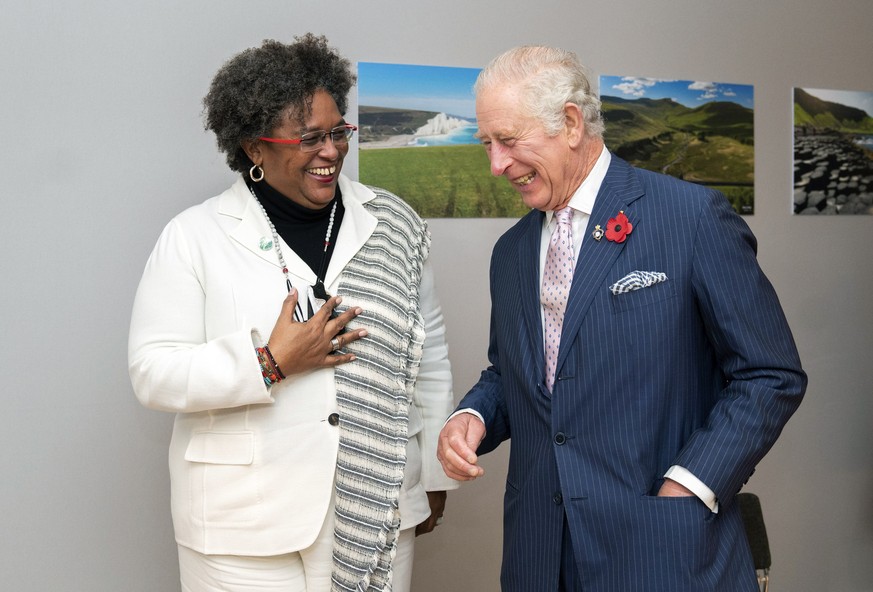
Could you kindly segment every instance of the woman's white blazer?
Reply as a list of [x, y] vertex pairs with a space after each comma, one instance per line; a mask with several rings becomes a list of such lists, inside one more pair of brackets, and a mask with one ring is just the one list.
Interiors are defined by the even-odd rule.
[[[322, 369], [291, 377], [268, 389], [263, 381], [254, 348], [268, 339], [287, 293], [268, 224], [242, 178], [225, 192], [179, 214], [164, 229], [146, 265], [134, 302], [129, 341], [129, 370], [136, 397], [148, 408], [176, 413], [169, 453], [172, 513], [177, 543], [203, 553], [266, 556], [296, 551], [308, 547], [321, 529], [331, 500], [339, 434], [331, 415], [337, 413], [333, 369]], [[415, 526], [430, 514], [425, 491], [454, 489], [458, 484], [444, 476], [436, 457], [437, 435], [452, 408], [451, 376], [442, 315], [435, 295], [431, 268], [426, 262], [421, 287], [421, 303], [427, 334], [421, 367], [410, 411], [407, 465], [400, 499], [401, 529]], [[375, 195], [364, 185], [339, 177], [345, 212], [325, 280], [329, 292], [335, 293], [343, 269], [375, 229], [376, 220], [362, 205]], [[283, 241], [281, 245], [292, 282], [303, 295], [316, 275]]]

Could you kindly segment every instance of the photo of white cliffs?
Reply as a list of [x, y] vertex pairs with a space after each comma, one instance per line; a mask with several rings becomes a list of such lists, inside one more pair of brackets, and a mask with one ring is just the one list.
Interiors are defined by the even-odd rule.
[[[477, 128], [474, 120], [451, 115], [441, 112], [436, 113], [421, 111], [383, 108], [372, 106], [360, 106], [359, 111], [359, 119], [365, 131], [361, 134], [360, 145], [361, 149], [380, 148], [415, 147], [478, 143], [474, 136]], [[424, 119], [424, 123], [417, 127], [413, 127]]]

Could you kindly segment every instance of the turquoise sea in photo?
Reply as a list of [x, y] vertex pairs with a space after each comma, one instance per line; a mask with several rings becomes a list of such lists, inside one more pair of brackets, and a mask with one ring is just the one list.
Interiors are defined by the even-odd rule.
[[433, 136], [423, 136], [415, 139], [411, 146], [444, 146], [470, 144], [478, 144], [479, 140], [474, 137], [478, 127], [475, 124], [467, 126], [461, 127], [454, 130], [448, 134]]

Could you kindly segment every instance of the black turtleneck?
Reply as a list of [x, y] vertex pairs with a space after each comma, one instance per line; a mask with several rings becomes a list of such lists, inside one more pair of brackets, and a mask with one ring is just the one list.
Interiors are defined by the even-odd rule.
[[[337, 184], [334, 200], [323, 208], [319, 209], [310, 209], [296, 203], [269, 185], [264, 181], [251, 184], [258, 199], [266, 211], [277, 232], [286, 243], [313, 271], [322, 281], [331, 258], [344, 214], [344, 208], [340, 190]], [[323, 248], [333, 202], [337, 204], [329, 247], [325, 255]], [[322, 265], [323, 253], [324, 257], [323, 270]]]

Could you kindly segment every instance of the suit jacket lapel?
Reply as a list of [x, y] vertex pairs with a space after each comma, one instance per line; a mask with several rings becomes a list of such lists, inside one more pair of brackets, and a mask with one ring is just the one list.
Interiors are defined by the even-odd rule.
[[[596, 198], [588, 226], [588, 231], [582, 239], [581, 249], [575, 271], [563, 324], [560, 349], [557, 365], [558, 373], [567, 355], [571, 345], [575, 340], [583, 320], [595, 296], [602, 288], [606, 276], [623, 250], [625, 244], [608, 241], [605, 237], [598, 241], [594, 240], [591, 234], [597, 224], [604, 228], [609, 219], [614, 217], [623, 210], [633, 225], [635, 232], [641, 221], [639, 216], [633, 211], [632, 202], [643, 196], [643, 189], [630, 165], [612, 154], [612, 161]], [[632, 234], [625, 240], [634, 240]]]
[[539, 278], [541, 238], [544, 213], [535, 210], [527, 215], [527, 228], [517, 246], [518, 250], [519, 287], [523, 314], [529, 337], [531, 350], [535, 366], [542, 372], [545, 366]]

